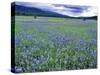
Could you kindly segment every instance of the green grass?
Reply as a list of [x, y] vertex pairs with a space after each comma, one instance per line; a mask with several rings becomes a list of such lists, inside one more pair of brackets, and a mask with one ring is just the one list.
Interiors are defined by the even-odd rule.
[[[96, 68], [97, 61], [96, 57], [97, 47], [96, 42], [97, 38], [96, 32], [97, 28], [96, 24], [97, 24], [95, 20], [88, 20], [84, 21], [81, 19], [60, 18], [50, 17], [37, 17], [35, 20], [33, 16], [16, 16], [15, 19], [15, 37], [17, 41], [15, 41], [16, 43], [15, 47], [16, 61], [16, 65], [17, 69], [16, 70], [21, 68], [21, 71], [19, 72], [30, 72], [45, 71], [64, 70], [82, 69], [95, 68]], [[30, 22], [25, 22], [25, 21], [29, 21]], [[50, 38], [48, 37], [51, 36]], [[58, 45], [59, 44], [61, 45]]]

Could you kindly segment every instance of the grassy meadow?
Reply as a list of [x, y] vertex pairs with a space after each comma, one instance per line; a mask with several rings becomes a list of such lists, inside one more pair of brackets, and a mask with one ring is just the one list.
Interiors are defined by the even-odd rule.
[[50, 17], [37, 17], [35, 20], [34, 16], [15, 16], [15, 69], [16, 73], [28, 72], [32, 72], [49, 71], [53, 71], [70, 70], [74, 70], [85, 69], [96, 68], [97, 66], [97, 24], [96, 20], [85, 20], [85, 21], [81, 19], [62, 18]]

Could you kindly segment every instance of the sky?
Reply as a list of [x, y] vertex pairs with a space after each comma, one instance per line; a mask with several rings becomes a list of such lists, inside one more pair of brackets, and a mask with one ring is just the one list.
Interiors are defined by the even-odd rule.
[[[15, 3], [18, 5], [20, 5], [30, 7], [34, 7], [40, 9], [44, 11], [48, 11], [57, 13], [63, 15], [73, 17], [88, 17], [97, 16], [97, 7], [96, 6], [86, 5], [82, 5], [68, 4], [54, 5], [58, 3], [49, 4], [51, 3], [44, 3], [38, 2], [40, 3], [28, 2], [19, 2], [19, 1]], [[70, 5], [74, 5], [75, 6], [70, 6]]]
[[67, 4], [80, 5], [84, 5], [97, 6], [99, 4], [98, 0], [11, 0], [11, 2], [16, 1], [31, 2], [35, 2], [46, 3], [52, 3], [63, 4]]

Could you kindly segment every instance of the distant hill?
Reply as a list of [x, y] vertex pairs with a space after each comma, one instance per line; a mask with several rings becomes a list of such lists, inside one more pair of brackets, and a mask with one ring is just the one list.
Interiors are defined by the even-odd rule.
[[[23, 2], [23, 4], [19, 2], [15, 3], [17, 2], [13, 2], [11, 5], [11, 16], [17, 15], [32, 16], [38, 16], [53, 17], [58, 17], [71, 18], [75, 18], [79, 19], [77, 18], [88, 19], [93, 19], [97, 20], [97, 16], [89, 16], [88, 18], [88, 15], [84, 17], [84, 16], [75, 17], [75, 16], [71, 16], [69, 15], [74, 15], [74, 12], [76, 16], [76, 14], [81, 14], [82, 13], [84, 9], [89, 8], [88, 6], [76, 6], [72, 5], [74, 6], [70, 5], [66, 5], [54, 4], [50, 7], [52, 8], [49, 8], [50, 6], [50, 4], [48, 8], [46, 6], [44, 7], [44, 5], [42, 5], [40, 7], [34, 6], [36, 5], [32, 6], [28, 6], [30, 5], [28, 3], [24, 4]], [[51, 7], [55, 6], [54, 7], [54, 8]], [[41, 7], [42, 6], [43, 6], [43, 8]], [[56, 11], [57, 9], [57, 13]], [[72, 13], [69, 13], [70, 12]]]
[[[25, 16], [31, 16], [32, 15], [32, 16], [47, 16], [47, 17], [65, 17], [65, 15], [62, 15], [54, 12], [50, 12], [50, 11], [43, 11], [43, 10], [34, 7], [25, 7], [26, 6], [16, 5], [16, 4], [13, 4], [11, 5], [12, 10], [11, 11], [12, 12], [12, 16], [14, 16], [14, 15], [25, 15]], [[16, 11], [14, 12], [14, 11]], [[15, 14], [14, 14], [15, 13]], [[67, 17], [68, 17], [68, 16]]]

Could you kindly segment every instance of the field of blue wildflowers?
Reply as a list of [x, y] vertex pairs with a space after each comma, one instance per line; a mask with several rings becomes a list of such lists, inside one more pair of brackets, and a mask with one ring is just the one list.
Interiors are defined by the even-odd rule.
[[50, 17], [37, 17], [36, 19], [32, 16], [15, 16], [15, 72], [17, 73], [28, 72], [32, 72], [49, 71], [53, 71], [70, 70], [74, 70], [85, 69], [96, 68], [97, 66], [97, 24], [95, 20], [88, 20], [88, 19], [84, 21], [81, 19], [60, 18]]

